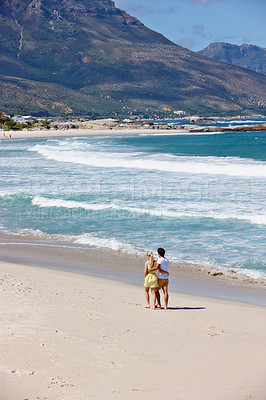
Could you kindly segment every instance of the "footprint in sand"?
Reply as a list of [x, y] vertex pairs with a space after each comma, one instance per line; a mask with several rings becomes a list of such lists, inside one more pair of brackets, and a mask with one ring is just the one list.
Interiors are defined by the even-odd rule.
[[206, 335], [208, 336], [215, 337], [213, 336], [218, 336], [226, 332], [220, 328], [218, 328], [214, 326], [211, 326], [207, 328], [207, 332]]
[[[54, 377], [56, 378], [51, 378], [51, 380], [50, 384], [53, 385], [59, 385], [61, 387], [72, 387], [75, 385], [73, 384], [69, 383], [64, 380], [63, 378], [59, 377]], [[51, 388], [51, 386], [48, 386], [48, 388]]]

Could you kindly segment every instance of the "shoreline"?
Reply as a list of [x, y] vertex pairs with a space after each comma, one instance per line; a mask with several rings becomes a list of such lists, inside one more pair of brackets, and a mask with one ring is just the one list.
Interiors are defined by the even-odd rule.
[[[75, 273], [124, 282], [135, 286], [142, 287], [144, 282], [143, 273], [143, 267], [145, 260], [145, 255], [129, 254], [106, 249], [84, 246], [60, 240], [47, 239], [34, 237], [30, 235], [11, 235], [0, 231], [0, 246], [1, 250], [0, 261], [19, 264], [31, 265], [48, 269], [61, 270]], [[209, 273], [207, 268], [189, 264], [171, 262], [170, 291], [180, 293], [202, 296], [211, 298], [233, 300], [245, 303], [266, 306], [266, 284], [256, 283], [250, 279], [242, 280], [228, 277], [218, 272]]]
[[[158, 130], [143, 128], [123, 128], [119, 129], [86, 129], [50, 130], [42, 130], [30, 131], [26, 130], [20, 131], [7, 131], [2, 133], [0, 140], [36, 139], [55, 138], [79, 137], [102, 136], [132, 135], [155, 134], [163, 134], [180, 133], [189, 134], [189, 131], [181, 129], [158, 129]], [[4, 133], [8, 136], [3, 136]]]
[[[239, 303], [181, 294], [170, 293], [169, 310], [148, 310], [144, 308], [144, 289], [123, 283], [68, 272], [43, 269], [37, 267], [0, 262], [1, 328], [1, 353], [0, 376], [1, 394], [5, 400], [21, 399], [66, 400], [96, 398], [103, 400], [119, 399], [159, 400], [163, 397], [182, 400], [222, 400], [226, 398], [237, 400], [249, 399], [264, 400], [266, 392], [264, 380], [266, 372], [265, 333], [266, 329], [265, 308]], [[158, 348], [163, 349], [165, 362], [159, 367], [159, 372], [153, 373]]]
[[187, 125], [180, 129], [178, 124], [176, 128], [166, 126], [158, 128], [148, 128], [143, 126], [137, 127], [106, 128], [91, 128], [61, 129], [39, 130], [6, 131], [1, 132], [0, 140], [27, 139], [63, 138], [72, 137], [106, 136], [129, 135], [161, 135], [182, 134], [186, 135], [205, 134], [214, 134], [236, 132], [264, 132], [266, 129], [266, 123], [261, 124], [246, 126], [227, 127], [201, 126]]

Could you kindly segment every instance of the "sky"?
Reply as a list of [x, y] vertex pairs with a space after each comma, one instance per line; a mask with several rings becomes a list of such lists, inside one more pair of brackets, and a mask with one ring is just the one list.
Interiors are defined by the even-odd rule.
[[115, 0], [116, 6], [126, 11], [131, 15], [136, 17], [148, 27], [162, 34], [175, 43], [194, 51], [199, 51], [206, 47], [213, 42], [223, 42], [240, 45], [243, 44], [252, 44], [266, 48], [266, 0]]

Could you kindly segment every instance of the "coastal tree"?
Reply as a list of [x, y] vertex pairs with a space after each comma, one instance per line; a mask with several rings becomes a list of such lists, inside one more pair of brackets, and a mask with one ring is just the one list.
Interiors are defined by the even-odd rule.
[[47, 127], [45, 128], [50, 129], [50, 124], [51, 122], [47, 120], [42, 120], [41, 123], [41, 125]]
[[2, 128], [2, 126], [8, 119], [7, 115], [6, 115], [2, 112], [0, 112], [0, 128]]
[[27, 125], [26, 124], [22, 124], [14, 121], [13, 120], [9, 120], [5, 122], [3, 126], [4, 130], [9, 130], [20, 131], [24, 129]]

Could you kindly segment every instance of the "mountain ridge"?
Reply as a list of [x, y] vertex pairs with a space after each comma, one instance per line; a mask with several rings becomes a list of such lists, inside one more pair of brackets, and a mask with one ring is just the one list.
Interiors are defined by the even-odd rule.
[[246, 71], [232, 65], [228, 66], [176, 45], [159, 33], [152, 31], [135, 18], [130, 16], [126, 12], [115, 7], [115, 3], [110, 0], [22, 0], [4, 0], [0, 10], [0, 89], [2, 94], [0, 100], [0, 109], [6, 112], [55, 115], [59, 113], [80, 115], [85, 113], [93, 116], [108, 115], [155, 114], [165, 106], [175, 109], [182, 109], [192, 113], [234, 113], [265, 112], [266, 102], [266, 77], [251, 71]]
[[240, 45], [240, 46], [228, 43], [220, 42], [214, 42], [204, 49], [198, 52], [200, 54], [218, 61], [222, 61], [231, 64], [257, 72], [257, 73], [266, 74], [266, 49], [255, 45], [245, 44]]

